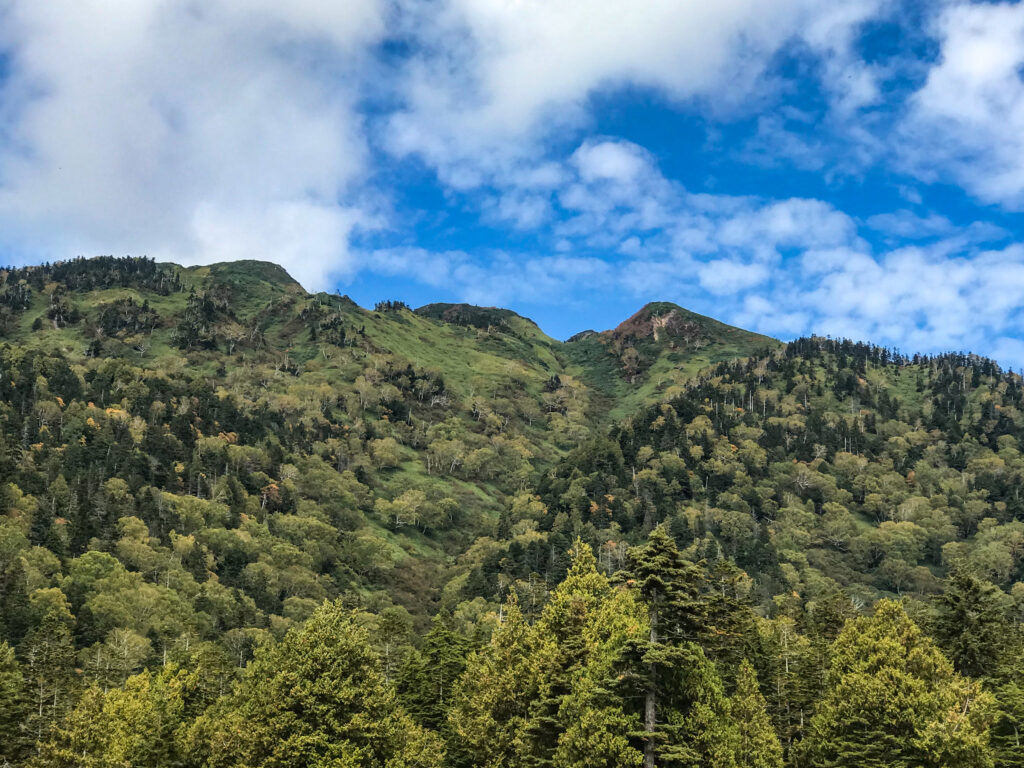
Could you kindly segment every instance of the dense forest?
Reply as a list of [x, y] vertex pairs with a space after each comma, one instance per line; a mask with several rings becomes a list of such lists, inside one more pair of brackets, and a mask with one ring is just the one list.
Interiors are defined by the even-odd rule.
[[558, 342], [509, 310], [383, 299], [370, 311], [339, 295], [309, 294], [272, 263], [240, 262], [187, 269], [146, 259], [102, 257], [0, 271], [0, 766], [352, 768], [614, 766], [1024, 767], [1024, 380], [989, 360], [966, 354], [913, 357], [867, 344], [815, 337], [783, 344], [662, 303], [648, 305], [615, 329]]

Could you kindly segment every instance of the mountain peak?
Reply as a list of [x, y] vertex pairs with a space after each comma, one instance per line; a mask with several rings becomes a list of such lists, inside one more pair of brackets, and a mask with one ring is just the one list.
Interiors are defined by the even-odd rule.
[[669, 339], [674, 339], [686, 343], [698, 341], [707, 336], [708, 324], [718, 322], [689, 311], [671, 302], [652, 302], [648, 304], [608, 333], [612, 338], [618, 340], [641, 340], [652, 339], [656, 342]]
[[237, 260], [239, 261], [220, 262], [201, 267], [191, 267], [189, 271], [211, 278], [217, 282], [230, 282], [243, 285], [266, 284], [291, 292], [306, 293], [302, 286], [281, 266], [273, 262], [258, 260]]

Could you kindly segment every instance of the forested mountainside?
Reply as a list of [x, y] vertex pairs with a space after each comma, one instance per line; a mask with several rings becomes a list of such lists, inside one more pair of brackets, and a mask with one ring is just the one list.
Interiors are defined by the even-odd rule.
[[343, 296], [307, 293], [275, 264], [245, 261], [197, 268], [107, 257], [0, 271], [0, 756], [12, 766], [908, 766], [1024, 766], [1024, 499], [1022, 377], [966, 354], [911, 358], [869, 345], [818, 337], [782, 344], [664, 303], [649, 304], [615, 329], [558, 342], [510, 310], [435, 303], [416, 310], [388, 299], [367, 311]]

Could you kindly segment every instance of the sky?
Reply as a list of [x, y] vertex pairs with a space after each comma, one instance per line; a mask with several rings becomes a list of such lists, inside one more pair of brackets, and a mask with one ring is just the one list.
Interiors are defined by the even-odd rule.
[[189, 265], [245, 258], [277, 261], [309, 290], [341, 291], [365, 306], [382, 299], [467, 302], [513, 308], [557, 338], [614, 326], [649, 300], [670, 301], [736, 325], [786, 339], [814, 333], [866, 340], [908, 352], [973, 351], [1020, 370], [1024, 363], [1024, 5], [1007, 2], [871, 0], [241, 0], [0, 0], [0, 263], [24, 264], [97, 254], [142, 255]]

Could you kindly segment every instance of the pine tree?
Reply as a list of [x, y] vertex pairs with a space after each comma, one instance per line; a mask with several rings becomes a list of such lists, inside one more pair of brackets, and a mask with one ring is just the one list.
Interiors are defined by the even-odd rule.
[[26, 714], [25, 683], [21, 668], [11, 647], [5, 642], [0, 644], [0, 736], [0, 766], [17, 762], [27, 744], [26, 734], [22, 730], [22, 723]]
[[769, 712], [785, 751], [803, 737], [809, 720], [823, 688], [829, 643], [820, 636], [813, 634], [809, 637], [800, 633], [794, 617], [784, 615], [759, 622], [759, 641], [758, 654], [752, 659], [758, 666], [759, 675], [766, 683], [765, 689]]
[[432, 621], [431, 628], [423, 640], [422, 648], [410, 653], [406, 659], [398, 681], [399, 699], [406, 710], [419, 724], [434, 730], [440, 730], [447, 720], [447, 714], [450, 709], [455, 687], [466, 665], [466, 658], [473, 643], [452, 629], [450, 616], [438, 614]]
[[934, 635], [958, 672], [973, 677], [991, 676], [998, 668], [1011, 630], [1009, 597], [993, 584], [983, 581], [971, 573], [961, 564], [952, 569], [944, 591], [937, 599], [939, 611], [934, 625]]
[[31, 768], [106, 768], [119, 765], [129, 765], [135, 768], [159, 768], [181, 764], [183, 757], [176, 734], [184, 719], [187, 674], [170, 665], [157, 673], [147, 671], [128, 679], [124, 687], [104, 693], [98, 686], [87, 689], [75, 707], [40, 747], [39, 752], [30, 763]]
[[695, 638], [716, 663], [723, 674], [731, 680], [744, 658], [750, 654], [752, 644], [756, 642], [757, 632], [754, 615], [746, 597], [751, 581], [744, 571], [728, 560], [719, 557], [707, 567], [700, 569], [706, 586], [698, 614], [702, 621]]
[[807, 736], [796, 748], [799, 764], [827, 768], [987, 768], [993, 763], [987, 740], [994, 701], [975, 683], [960, 676], [935, 645], [906, 614], [900, 603], [884, 600], [877, 603], [874, 615], [849, 621], [832, 647], [826, 694], [812, 720]]
[[32, 607], [37, 616], [36, 623], [19, 646], [30, 704], [30, 709], [26, 724], [35, 741], [41, 740], [72, 704], [72, 694], [76, 684], [74, 668], [75, 653], [70, 626], [74, 621], [63, 593], [57, 589], [35, 590], [31, 598]]
[[559, 768], [616, 768], [640, 764], [641, 754], [629, 741], [638, 724], [612, 685], [628, 643], [646, 634], [645, 618], [630, 591], [612, 586], [598, 570], [591, 548], [577, 541], [566, 580], [555, 590], [534, 627], [526, 625], [514, 597], [504, 609], [504, 620], [489, 644], [469, 657], [449, 718], [455, 764], [496, 768], [555, 766]]
[[15, 645], [21, 642], [28, 630], [31, 619], [31, 611], [29, 607], [28, 586], [24, 559], [19, 556], [12, 559], [5, 572], [0, 574], [0, 632], [10, 642]]
[[734, 736], [727, 721], [727, 703], [717, 670], [693, 639], [700, 636], [706, 606], [699, 597], [700, 571], [681, 556], [664, 524], [652, 530], [645, 544], [630, 550], [628, 571], [624, 575], [625, 581], [635, 589], [640, 601], [647, 609], [648, 637], [630, 641], [622, 684], [637, 691], [643, 702], [643, 764], [645, 768], [698, 765], [705, 761], [731, 760], [730, 752]]
[[737, 768], [781, 768], [783, 763], [782, 758], [782, 747], [768, 715], [766, 702], [760, 690], [755, 669], [745, 658], [741, 663], [737, 677], [736, 689], [731, 701], [731, 716], [738, 733], [737, 743], [735, 752]]
[[523, 745], [530, 704], [540, 695], [541, 671], [550, 664], [541, 654], [550, 654], [550, 648], [537, 649], [513, 595], [503, 609], [502, 622], [492, 636], [489, 644], [469, 656], [465, 670], [456, 688], [453, 705], [448, 716], [450, 735], [450, 760], [456, 765], [472, 766], [476, 768], [501, 768], [518, 765], [517, 759]]
[[636, 642], [631, 650], [636, 662], [631, 677], [642, 690], [644, 727], [644, 768], [655, 768], [659, 744], [666, 740], [663, 726], [659, 727], [659, 696], [662, 685], [662, 666], [676, 661], [674, 655], [667, 651], [668, 634], [675, 628], [678, 603], [688, 598], [693, 602], [696, 598], [695, 590], [690, 594], [680, 594], [680, 585], [686, 582], [689, 572], [688, 563], [683, 559], [664, 526], [658, 526], [651, 531], [644, 546], [629, 550], [629, 569], [625, 576], [627, 583], [635, 588], [641, 601], [648, 609], [648, 639]]
[[1024, 768], [1024, 670], [1017, 670], [1015, 674], [995, 690], [997, 709], [990, 735], [990, 739], [995, 760], [995, 768]]
[[192, 730], [190, 749], [203, 755], [209, 768], [302, 768], [311, 765], [369, 768], [374, 765], [407, 768], [435, 768], [443, 763], [440, 739], [424, 731], [398, 706], [393, 689], [385, 683], [366, 630], [354, 622], [350, 613], [339, 602], [323, 604], [301, 628], [291, 630], [279, 645], [257, 653], [235, 695], [216, 710], [200, 718]]
[[534, 629], [537, 643], [549, 650], [543, 656], [550, 660], [540, 694], [531, 707], [526, 733], [530, 741], [526, 764], [530, 766], [557, 766], [564, 768], [577, 766], [608, 767], [639, 765], [641, 754], [629, 744], [629, 735], [636, 726], [611, 684], [628, 643], [644, 635], [643, 615], [630, 592], [612, 587], [605, 576], [598, 572], [596, 560], [590, 547], [578, 539], [571, 553], [572, 561], [566, 579], [553, 593]]

